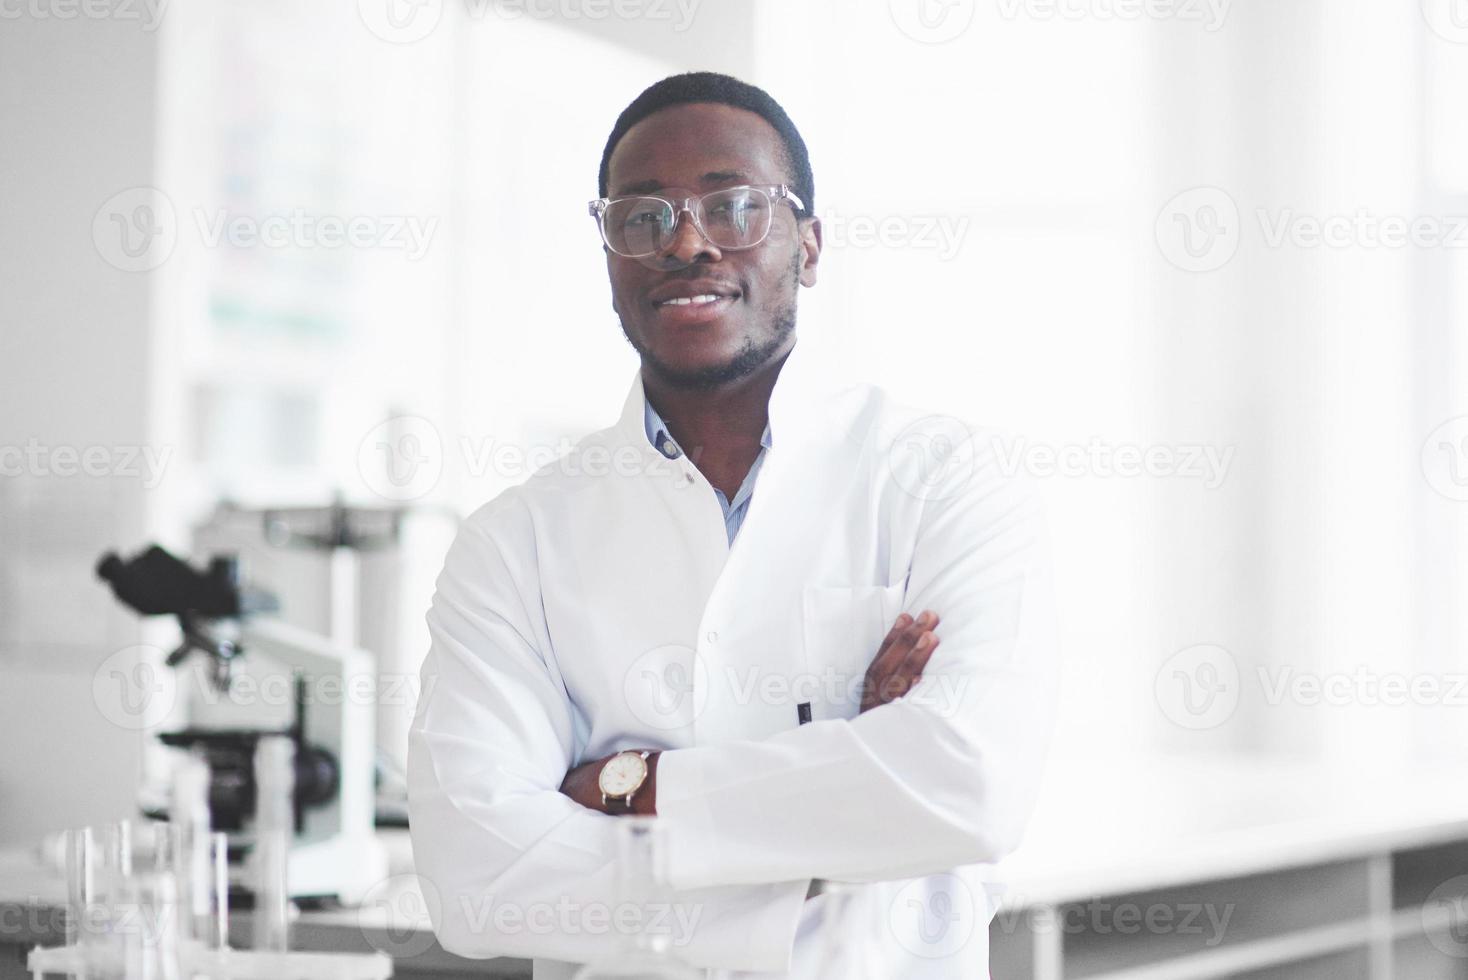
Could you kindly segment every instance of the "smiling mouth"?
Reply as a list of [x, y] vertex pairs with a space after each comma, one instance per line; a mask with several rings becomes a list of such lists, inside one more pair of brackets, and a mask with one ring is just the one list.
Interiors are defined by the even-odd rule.
[[711, 294], [703, 294], [690, 297], [679, 297], [661, 301], [654, 304], [658, 308], [669, 306], [703, 306], [734, 297]]
[[685, 297], [678, 297], [657, 301], [653, 304], [656, 321], [671, 328], [692, 327], [708, 327], [722, 322], [740, 297], [736, 295], [724, 295], [708, 293]]

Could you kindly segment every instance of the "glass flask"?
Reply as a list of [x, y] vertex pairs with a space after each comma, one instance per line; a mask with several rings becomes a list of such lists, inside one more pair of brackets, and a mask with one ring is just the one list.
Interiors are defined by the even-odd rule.
[[[677, 956], [677, 946], [688, 939], [677, 935], [677, 923], [686, 919], [677, 915], [667, 881], [665, 828], [655, 816], [625, 816], [616, 818], [615, 832], [617, 845], [618, 905], [611, 917], [616, 939], [607, 943], [605, 955], [584, 966], [572, 980], [704, 980], [707, 971], [693, 968]], [[619, 928], [619, 922], [632, 924], [630, 929]]]

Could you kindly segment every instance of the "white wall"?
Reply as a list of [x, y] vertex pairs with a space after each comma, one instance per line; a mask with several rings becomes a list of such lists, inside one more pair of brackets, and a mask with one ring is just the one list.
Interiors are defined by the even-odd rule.
[[[1339, 706], [1271, 695], [1294, 677], [1353, 679], [1357, 669], [1447, 685], [1461, 675], [1468, 617], [1461, 613], [1468, 515], [1423, 479], [1423, 443], [1436, 425], [1464, 413], [1464, 262], [1445, 249], [1271, 245], [1259, 218], [1464, 214], [1462, 114], [1468, 46], [1437, 35], [1425, 16], [1448, 5], [1229, 0], [1218, 4], [1118, 4], [1087, 0], [939, 4], [902, 0], [890, 4], [760, 4], [756, 77], [789, 107], [813, 147], [818, 209], [825, 218], [898, 219], [892, 243], [828, 242], [819, 286], [802, 300], [802, 326], [841, 336], [846, 359], [911, 402], [1009, 428], [1035, 444], [1064, 449], [1101, 445], [1212, 452], [1227, 465], [1217, 486], [1183, 476], [1117, 478], [1095, 470], [1041, 479], [1054, 528], [1066, 693], [1059, 749], [1121, 763], [1144, 752], [1331, 757], [1359, 762], [1462, 754], [1454, 709], [1430, 705], [1374, 706], [1355, 688]], [[1171, 237], [1178, 219], [1205, 221], [1214, 202], [1237, 210], [1222, 216], [1236, 246], [1189, 269]], [[967, 230], [950, 258], [899, 234], [934, 216]], [[1230, 667], [1238, 672], [1217, 702], [1232, 714], [1193, 715], [1179, 699], [1184, 690], [1199, 696]], [[1458, 190], [1433, 192], [1424, 155], [1436, 147], [1439, 181]], [[1211, 187], [1203, 201], [1175, 203], [1175, 194]]]
[[[147, 495], [138, 476], [55, 475], [79, 462], [62, 453], [105, 447], [108, 467], [128, 468], [127, 452], [153, 449], [148, 409], [150, 281], [106, 264], [93, 242], [93, 215], [114, 193], [151, 182], [154, 157], [157, 37], [135, 21], [20, 17], [0, 29], [0, 255], [0, 447], [47, 447], [38, 464], [10, 458], [0, 484], [0, 745], [0, 844], [28, 839], [63, 825], [128, 815], [137, 783], [140, 746], [137, 734], [115, 724], [115, 689], [103, 678], [94, 699], [94, 672], [110, 654], [139, 641], [137, 620], [117, 609], [91, 569], [104, 549], [141, 540], [147, 523]], [[93, 471], [104, 468], [94, 452]]]

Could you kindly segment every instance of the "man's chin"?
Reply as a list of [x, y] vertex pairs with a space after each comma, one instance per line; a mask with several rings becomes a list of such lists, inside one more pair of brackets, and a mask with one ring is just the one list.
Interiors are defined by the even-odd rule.
[[644, 363], [649, 363], [664, 382], [674, 387], [690, 389], [710, 389], [739, 379], [749, 373], [738, 356], [711, 359], [691, 358], [671, 360], [644, 354]]
[[731, 344], [727, 338], [732, 334], [721, 328], [722, 320], [706, 325], [669, 330], [649, 323], [640, 335], [655, 337], [660, 342], [650, 345], [633, 343], [645, 366], [651, 368], [667, 385], [693, 390], [707, 390], [735, 382], [760, 370], [782, 349], [794, 327], [793, 310], [779, 318], [776, 329], [762, 340], [742, 325], [730, 324], [726, 329], [739, 338]]
[[766, 353], [749, 338], [733, 350], [721, 345], [717, 350], [696, 345], [677, 345], [677, 349], [658, 348], [640, 351], [645, 365], [649, 365], [666, 384], [691, 390], [708, 389], [731, 383], [749, 375], [760, 367]]

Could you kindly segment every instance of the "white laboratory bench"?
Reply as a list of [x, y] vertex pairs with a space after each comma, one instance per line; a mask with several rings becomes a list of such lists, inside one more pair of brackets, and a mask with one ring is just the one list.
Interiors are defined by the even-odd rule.
[[1333, 768], [1268, 760], [1148, 759], [1143, 766], [1110, 758], [1054, 761], [1026, 843], [1003, 865], [1004, 903], [990, 930], [993, 980], [1276, 980], [1432, 980], [1468, 977], [1468, 936], [1436, 900], [1468, 895], [1468, 768], [1421, 769], [1380, 765]]
[[[990, 928], [993, 980], [1316, 980], [1442, 980], [1468, 977], [1468, 917], [1459, 923], [1437, 899], [1468, 899], [1468, 771], [1368, 767], [1352, 771], [1276, 762], [1157, 760], [1123, 766], [1112, 759], [1055, 761], [1025, 845], [1003, 864], [1000, 910]], [[293, 946], [307, 950], [382, 951], [394, 956], [397, 978], [530, 977], [526, 960], [473, 961], [446, 954], [433, 939], [412, 876], [405, 831], [384, 834], [396, 857], [391, 885], [361, 909], [304, 912], [293, 926]], [[23, 955], [32, 945], [59, 943], [62, 884], [22, 851], [0, 852], [0, 980], [23, 977]], [[239, 916], [232, 934], [247, 936], [248, 917]]]

